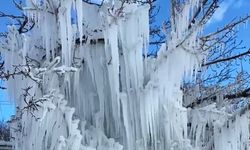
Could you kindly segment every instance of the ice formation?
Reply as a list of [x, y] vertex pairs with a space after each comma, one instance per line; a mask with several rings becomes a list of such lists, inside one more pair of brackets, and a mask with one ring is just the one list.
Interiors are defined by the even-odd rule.
[[236, 111], [232, 112], [228, 112], [228, 110], [224, 107], [218, 109], [214, 102], [213, 104], [209, 105], [205, 107], [193, 110], [190, 110], [189, 117], [190, 123], [192, 123], [190, 129], [190, 138], [192, 141], [193, 146], [198, 147], [201, 149], [230, 150], [247, 150], [250, 148], [249, 137], [250, 132], [249, 127], [250, 120], [249, 119], [249, 104], [245, 105]]
[[[14, 65], [22, 65], [21, 69], [26, 69], [27, 77], [20, 76], [8, 80], [8, 86], [10, 97], [14, 100], [17, 107], [17, 113], [12, 122], [15, 149], [28, 150], [117, 150], [177, 150], [200, 149], [205, 139], [196, 138], [204, 135], [206, 124], [210, 119], [202, 122], [193, 116], [192, 128], [188, 136], [188, 113], [192, 113], [182, 106], [183, 93], [180, 89], [183, 76], [192, 76], [194, 69], [199, 67], [204, 56], [197, 52], [199, 45], [197, 37], [202, 27], [198, 26], [191, 33], [187, 32], [191, 13], [199, 5], [199, 0], [191, 0], [187, 2], [181, 14], [172, 19], [172, 26], [176, 27], [171, 32], [168, 42], [162, 45], [157, 59], [143, 57], [143, 53], [148, 53], [149, 28], [148, 5], [142, 5], [134, 3], [125, 3], [121, 10], [121, 3], [114, 1], [105, 1], [102, 6], [91, 5], [79, 0], [41, 0], [27, 0], [24, 11], [29, 18], [30, 23], [35, 22], [35, 27], [25, 34], [19, 35], [15, 26], [10, 26], [8, 36], [9, 42], [5, 57], [7, 69]], [[215, 150], [229, 149], [230, 146], [220, 147], [219, 140], [226, 142], [229, 134], [242, 133], [242, 129], [238, 132], [237, 127], [243, 127], [244, 123], [235, 125], [235, 130], [229, 132], [226, 128], [222, 128], [221, 132], [215, 132]], [[24, 100], [23, 89], [32, 87], [27, 98], [32, 102], [36, 101], [38, 109], [35, 111], [24, 109], [27, 105]], [[72, 22], [72, 9], [76, 14], [77, 22]], [[246, 141], [249, 135], [245, 135], [240, 138]], [[247, 117], [237, 117], [244, 121], [248, 121]], [[32, 66], [27, 69], [27, 59]], [[234, 143], [236, 139], [230, 139]], [[243, 144], [235, 144], [239, 147]], [[200, 113], [194, 113], [194, 116]]]

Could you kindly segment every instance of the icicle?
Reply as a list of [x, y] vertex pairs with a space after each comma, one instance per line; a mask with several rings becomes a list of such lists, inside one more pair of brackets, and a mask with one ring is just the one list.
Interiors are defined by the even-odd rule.
[[[119, 91], [119, 63], [118, 44], [118, 40], [117, 38], [118, 34], [118, 30], [116, 25], [111, 25], [108, 29], [107, 33], [105, 33], [105, 49], [107, 64], [108, 73], [110, 78], [109, 82], [111, 89], [111, 93], [112, 109], [114, 110], [113, 114], [116, 119], [120, 118], [120, 111], [119, 98], [120, 100]], [[118, 120], [114, 120], [117, 122], [118, 122]]]
[[83, 21], [82, 23], [83, 17], [83, 13], [82, 8], [83, 10], [82, 4], [82, 0], [76, 0], [76, 4], [77, 16], [78, 29], [80, 41], [80, 44], [82, 42], [83, 32]]
[[23, 34], [24, 42], [24, 44], [22, 50], [22, 55], [23, 59], [22, 57], [23, 61], [24, 66], [26, 63], [26, 58], [28, 49], [27, 44], [28, 41], [26, 36]]
[[63, 0], [62, 5], [59, 9], [59, 18], [61, 39], [62, 47], [62, 56], [63, 64], [67, 65], [65, 66], [70, 66], [71, 64], [72, 52], [71, 54], [72, 49], [72, 45], [74, 33], [72, 33], [71, 16], [72, 0], [67, 1]]

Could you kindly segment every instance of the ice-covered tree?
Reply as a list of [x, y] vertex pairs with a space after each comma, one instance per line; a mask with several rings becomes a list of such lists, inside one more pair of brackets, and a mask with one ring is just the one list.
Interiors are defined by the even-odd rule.
[[[171, 149], [176, 150], [199, 149], [241, 149], [248, 148], [247, 143], [249, 136], [249, 121], [248, 116], [233, 116], [240, 124], [228, 123], [229, 129], [223, 126], [231, 115], [216, 109], [211, 105], [204, 108], [188, 109], [183, 106], [183, 79], [187, 80], [200, 79], [198, 69], [227, 59], [207, 62], [205, 57], [212, 53], [208, 51], [222, 39], [212, 40], [217, 34], [231, 30], [239, 24], [248, 20], [248, 16], [230, 24], [224, 28], [208, 35], [203, 34], [204, 26], [214, 13], [219, 4], [218, 0], [171, 0], [170, 21], [163, 25], [164, 41], [149, 42], [149, 35], [154, 33], [159, 34], [158, 30], [150, 28], [150, 16], [152, 15], [153, 1], [113, 1], [105, 0], [99, 5], [94, 4], [80, 0], [26, 0], [25, 6], [15, 3], [17, 7], [21, 9], [23, 16], [1, 15], [17, 19], [17, 25], [8, 26], [8, 32], [4, 35], [1, 48], [4, 55], [4, 61], [1, 66], [1, 78], [8, 80], [7, 87], [11, 99], [13, 99], [17, 108], [15, 117], [12, 119], [11, 128], [15, 144], [15, 149], [30, 150], [64, 150], [68, 149], [77, 150], [162, 150]], [[163, 43], [155, 58], [148, 55], [149, 44]], [[190, 100], [188, 105], [193, 102], [193, 96], [185, 101]], [[215, 123], [216, 116], [222, 118]], [[221, 142], [226, 146], [221, 148]]]

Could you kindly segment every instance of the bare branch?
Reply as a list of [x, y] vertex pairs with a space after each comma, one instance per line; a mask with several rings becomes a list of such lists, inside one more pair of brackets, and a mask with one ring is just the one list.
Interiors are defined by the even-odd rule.
[[240, 54], [225, 58], [214, 60], [216, 61], [209, 62], [202, 65], [202, 66], [206, 66], [211, 65], [222, 62], [231, 60], [239, 58], [250, 54], [250, 49], [245, 52], [241, 53]]

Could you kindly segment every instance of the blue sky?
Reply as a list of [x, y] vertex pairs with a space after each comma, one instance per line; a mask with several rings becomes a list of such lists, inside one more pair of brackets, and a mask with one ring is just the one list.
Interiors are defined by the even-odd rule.
[[11, 115], [13, 115], [15, 111], [15, 107], [13, 103], [14, 102], [11, 102], [8, 98], [7, 92], [4, 90], [0, 90], [0, 121], [4, 120], [8, 120], [9, 119]]
[[[15, 107], [13, 103], [8, 99], [8, 96], [6, 90], [0, 90], [0, 120], [7, 120], [9, 119], [11, 115], [13, 115], [15, 111]], [[11, 14], [18, 14], [18, 11], [12, 3], [12, 0], [0, 0], [0, 11], [5, 12]], [[7, 19], [0, 18], [0, 32], [2, 32], [6, 30], [6, 24], [12, 23], [11, 22], [11, 21]], [[0, 82], [1, 85], [4, 85], [2, 84], [4, 83]]]
[[[17, 10], [16, 7], [13, 5], [12, 0], [0, 0], [0, 11], [5, 12], [9, 14], [15, 14], [15, 15], [19, 14], [18, 8]], [[6, 23], [11, 23], [11, 21], [7, 19], [0, 18], [0, 32], [5, 31], [6, 29]]]
[[[207, 32], [214, 31], [219, 27], [236, 17], [245, 16], [246, 14], [250, 14], [250, 1], [248, 0], [224, 0], [220, 7], [215, 14], [215, 15], [211, 20], [207, 26], [206, 31]], [[14, 113], [14, 106], [12, 105], [8, 101], [7, 95], [6, 91], [0, 90], [0, 120], [4, 119], [8, 119], [10, 115]], [[169, 0], [159, 0], [155, 3], [161, 8], [159, 14], [157, 18], [157, 23], [161, 24], [164, 20], [167, 20], [169, 12]], [[18, 14], [18, 10], [16, 9], [12, 3], [12, 0], [0, 0], [0, 11], [2, 11], [11, 14]], [[239, 40], [244, 40], [245, 47], [246, 46], [250, 48], [250, 27], [245, 28], [243, 25], [239, 33]], [[0, 21], [0, 32], [5, 31], [6, 29], [6, 23], [11, 23], [11, 21], [6, 19], [1, 18]], [[92, 0], [95, 1], [99, 1], [97, 0]]]
[[[215, 31], [217, 27], [221, 27], [226, 23], [237, 17], [245, 16], [248, 14], [250, 14], [250, 1], [248, 0], [225, 0], [221, 3], [220, 7], [215, 13], [213, 17], [208, 24], [207, 29], [208, 32], [213, 31]], [[239, 31], [239, 40], [244, 40], [244, 45], [247, 45], [245, 46], [250, 47], [250, 35], [249, 37], [250, 30], [249, 25], [245, 27], [245, 25], [242, 25]]]

